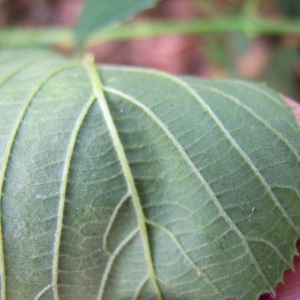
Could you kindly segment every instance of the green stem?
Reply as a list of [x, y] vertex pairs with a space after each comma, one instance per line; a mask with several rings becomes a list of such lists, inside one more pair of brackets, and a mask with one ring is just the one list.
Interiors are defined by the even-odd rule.
[[[143, 21], [131, 23], [110, 29], [103, 32], [96, 33], [91, 36], [87, 44], [89, 46], [105, 41], [124, 40], [128, 40], [142, 38], [147, 38], [172, 34], [186, 34], [191, 35], [208, 34], [240, 33], [261, 35], [264, 34], [300, 34], [300, 20], [281, 19], [241, 18], [231, 18], [223, 18], [204, 20], [192, 20], [183, 22], [173, 21], [165, 21], [147, 22]], [[24, 46], [43, 45], [47, 46], [56, 44], [73, 47], [75, 43], [74, 38], [73, 30], [64, 28], [13, 28], [0, 30], [0, 47]]]

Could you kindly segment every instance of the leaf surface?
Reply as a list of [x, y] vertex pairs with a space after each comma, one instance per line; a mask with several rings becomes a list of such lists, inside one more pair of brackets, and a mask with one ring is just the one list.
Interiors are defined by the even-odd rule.
[[300, 143], [299, 126], [290, 109], [275, 92], [262, 85], [230, 80], [209, 81], [186, 77], [181, 78], [150, 70], [106, 66], [96, 67], [91, 61], [75, 62], [41, 51], [11, 50], [0, 53], [0, 159], [0, 188], [2, 219], [0, 251], [1, 299], [256, 299], [260, 293], [273, 290], [285, 269], [291, 268], [300, 226]]
[[129, 18], [135, 14], [152, 6], [158, 1], [156, 0], [92, 0], [88, 0], [84, 7], [83, 11], [76, 27], [76, 31], [77, 44], [81, 45], [88, 36], [93, 32], [97, 30], [101, 30], [105, 29], [122, 21]]

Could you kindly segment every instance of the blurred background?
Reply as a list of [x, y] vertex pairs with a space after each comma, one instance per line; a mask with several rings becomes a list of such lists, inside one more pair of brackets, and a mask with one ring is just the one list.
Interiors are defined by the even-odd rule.
[[[224, 77], [235, 77], [266, 82], [273, 87], [291, 98], [300, 99], [300, 34], [281, 33], [263, 34], [250, 34], [246, 32], [225, 32], [221, 33], [201, 33], [193, 35], [173, 34], [157, 37], [133, 39], [118, 41], [103, 42], [93, 45], [89, 50], [95, 54], [97, 62], [118, 64], [135, 65], [155, 68], [176, 74], [194, 75], [213, 78]], [[295, 20], [300, 19], [300, 0], [181, 0], [161, 0], [156, 7], [139, 15], [129, 22], [141, 21], [174, 20], [181, 22], [192, 20], [202, 20], [241, 16], [247, 18], [252, 17], [270, 18], [278, 20]], [[61, 26], [74, 27], [85, 2], [84, 0], [0, 0], [0, 27], [14, 27]], [[61, 45], [54, 45], [61, 51], [67, 53], [71, 50]]]

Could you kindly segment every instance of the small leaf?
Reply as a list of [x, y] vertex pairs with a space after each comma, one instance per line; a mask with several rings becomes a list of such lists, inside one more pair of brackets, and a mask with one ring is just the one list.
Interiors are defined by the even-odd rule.
[[299, 126], [290, 109], [277, 93], [260, 84], [228, 80], [210, 81], [187, 77], [175, 77], [164, 73], [143, 69], [103, 66], [99, 68], [88, 60], [83, 63], [73, 62], [47, 52], [27, 50], [14, 50], [0, 52], [0, 196], [1, 200], [0, 245], [0, 286], [2, 299], [245, 299], [256, 299], [261, 292], [272, 291], [286, 269], [291, 268], [296, 242], [300, 235], [300, 141]]
[[97, 30], [103, 30], [106, 28], [124, 20], [143, 10], [152, 6], [158, 1], [156, 0], [92, 0], [88, 0], [84, 8], [81, 16], [76, 27], [76, 32], [77, 44], [81, 45], [89, 35], [93, 32]]

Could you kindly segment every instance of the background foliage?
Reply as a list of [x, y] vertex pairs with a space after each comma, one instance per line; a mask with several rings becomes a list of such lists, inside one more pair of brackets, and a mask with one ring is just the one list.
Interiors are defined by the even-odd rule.
[[[285, 33], [282, 32], [288, 21], [295, 22], [295, 28], [298, 23], [300, 14], [299, 0], [214, 0], [210, 1], [202, 0], [161, 0], [158, 5], [130, 21], [129, 25], [147, 21], [161, 21], [172, 20], [177, 23], [172, 25], [173, 34], [164, 34], [171, 30], [166, 24], [154, 30], [149, 26], [129, 28], [122, 31], [123, 40], [111, 41], [114, 37], [111, 33], [106, 41], [95, 39], [88, 49], [94, 53], [98, 62], [117, 63], [152, 67], [178, 74], [198, 75], [208, 77], [238, 76], [247, 79], [268, 81], [273, 87], [294, 98], [299, 98], [300, 68], [299, 52], [300, 44], [299, 29], [290, 27]], [[72, 26], [76, 23], [85, 1], [79, 0], [1, 0], [0, 4], [0, 26], [5, 27], [11, 26], [15, 27], [22, 26], [22, 31], [13, 40], [10, 32], [10, 39], [14, 43], [36, 43], [37, 34], [30, 39], [24, 37], [24, 27], [30, 28], [40, 26]], [[251, 28], [251, 22], [256, 19], [269, 20], [276, 20], [280, 25], [269, 34], [253, 34], [248, 25], [243, 26], [242, 22], [247, 21]], [[44, 30], [40, 35], [40, 41], [54, 42], [59, 49], [66, 53], [70, 53], [71, 49], [67, 42], [71, 38], [55, 31], [46, 34]], [[188, 23], [192, 20], [204, 21], [214, 20], [204, 28], [191, 24], [184, 30], [194, 34], [187, 35], [173, 33], [180, 30], [183, 23]], [[215, 28], [214, 22], [223, 19], [237, 19], [226, 30]], [[0, 45], [8, 41], [2, 34], [0, 38]], [[263, 32], [263, 25], [257, 25], [256, 29]]]

